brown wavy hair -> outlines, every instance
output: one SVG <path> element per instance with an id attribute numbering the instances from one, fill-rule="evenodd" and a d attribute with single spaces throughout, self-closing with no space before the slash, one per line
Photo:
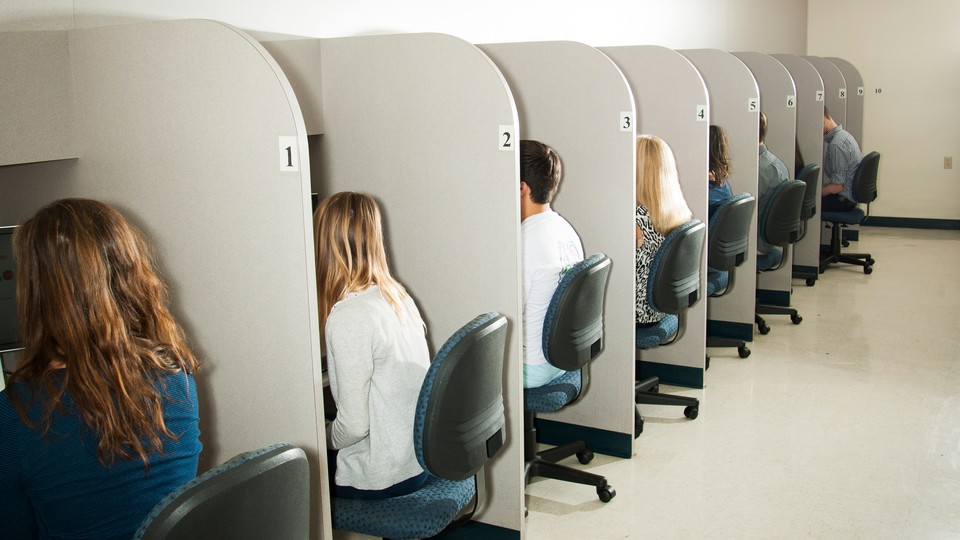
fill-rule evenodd
<path id="1" fill-rule="evenodd" d="M 718 126 L 714 125 L 709 125 L 709 173 L 713 174 L 713 179 L 708 182 L 714 187 L 719 187 L 723 185 L 731 175 L 732 170 L 728 138 L 724 130 Z"/>
<path id="2" fill-rule="evenodd" d="M 67 414 L 63 396 L 68 393 L 73 403 L 72 410 L 100 437 L 96 455 L 105 467 L 117 460 L 142 460 L 148 468 L 150 452 L 163 452 L 163 438 L 176 439 L 163 420 L 164 385 L 162 381 L 163 373 L 193 373 L 200 366 L 187 344 L 183 331 L 167 309 L 167 290 L 155 271 L 151 253 L 141 233 L 116 210 L 101 202 L 84 199 L 62 199 L 45 206 L 14 232 L 14 253 L 17 264 L 17 305 L 21 338 L 25 349 L 22 362 L 11 377 L 11 385 L 21 381 L 29 387 L 31 404 L 38 399 L 42 409 L 38 423 L 29 419 L 19 391 L 8 393 L 25 424 L 47 436 L 54 414 Z"/>

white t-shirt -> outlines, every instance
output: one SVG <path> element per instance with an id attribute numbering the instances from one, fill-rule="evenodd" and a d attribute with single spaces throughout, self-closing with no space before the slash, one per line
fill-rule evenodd
<path id="1" fill-rule="evenodd" d="M 521 245 L 522 249 L 524 305 L 523 312 L 524 350 L 524 364 L 541 365 L 547 363 L 542 350 L 542 332 L 545 315 L 556 288 L 564 272 L 584 258 L 581 240 L 573 228 L 566 220 L 552 209 L 526 217 L 521 224 Z"/>

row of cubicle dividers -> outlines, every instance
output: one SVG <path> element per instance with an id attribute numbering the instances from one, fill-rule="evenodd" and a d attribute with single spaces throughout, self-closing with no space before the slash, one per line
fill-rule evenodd
<path id="1" fill-rule="evenodd" d="M 96 198 L 115 205 L 152 239 L 172 294 L 173 307 L 205 365 L 198 379 L 201 397 L 202 471 L 246 450 L 284 439 L 306 449 L 317 483 L 312 499 L 313 538 L 330 538 L 320 362 L 310 192 L 368 191 L 382 203 L 391 268 L 421 306 L 432 352 L 461 325 L 483 311 L 500 311 L 510 320 L 504 381 L 507 443 L 485 474 L 486 503 L 474 520 L 510 539 L 524 534 L 521 362 L 521 299 L 517 144 L 520 138 L 540 139 L 558 149 L 566 173 L 553 206 L 578 229 L 586 253 L 605 252 L 613 261 L 605 309 L 605 352 L 592 366 L 585 395 L 576 404 L 546 417 L 541 433 L 547 443 L 583 437 L 599 452 L 627 458 L 633 454 L 635 133 L 654 133 L 668 141 L 675 152 L 684 192 L 696 218 L 707 221 L 707 127 L 720 123 L 731 137 L 734 169 L 732 190 L 757 193 L 757 118 L 762 107 L 770 119 L 768 146 L 792 168 L 795 139 L 807 161 L 818 161 L 822 143 L 822 99 L 841 122 L 848 103 L 828 96 L 845 84 L 839 69 L 824 76 L 823 59 L 703 50 L 676 51 L 658 46 L 595 48 L 571 41 L 474 45 L 444 34 L 417 34 L 258 42 L 242 31 L 214 21 L 190 20 L 64 31 L 0 33 L 0 112 L 0 224 L 19 223 L 48 201 L 69 195 Z M 741 278 L 732 294 L 710 302 L 701 301 L 687 313 L 685 335 L 667 350 L 645 352 L 642 370 L 669 383 L 704 387 L 705 330 L 752 339 L 755 280 Z M 789 266 L 759 282 L 788 304 L 791 279 Z M 817 266 L 800 244 L 793 265 Z"/>

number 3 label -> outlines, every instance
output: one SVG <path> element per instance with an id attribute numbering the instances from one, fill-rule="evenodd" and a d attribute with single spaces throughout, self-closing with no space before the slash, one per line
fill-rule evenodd
<path id="1" fill-rule="evenodd" d="M 510 151 L 514 150 L 515 141 L 514 128 L 512 125 L 500 125 L 498 132 L 498 140 L 499 148 L 504 151 Z"/>
<path id="2" fill-rule="evenodd" d="M 621 111 L 619 118 L 620 132 L 633 132 L 634 128 L 632 120 L 633 111 Z"/>
<path id="3" fill-rule="evenodd" d="M 279 136 L 279 159 L 281 171 L 298 172 L 299 170 L 298 141 L 296 136 Z"/>

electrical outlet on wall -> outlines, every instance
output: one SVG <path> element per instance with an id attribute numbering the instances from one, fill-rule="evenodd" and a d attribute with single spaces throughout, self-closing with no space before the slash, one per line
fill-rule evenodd
<path id="1" fill-rule="evenodd" d="M 953 167 L 953 160 L 952 156 L 946 156 L 945 158 L 944 156 L 943 168 L 946 169 L 952 169 Z"/>

